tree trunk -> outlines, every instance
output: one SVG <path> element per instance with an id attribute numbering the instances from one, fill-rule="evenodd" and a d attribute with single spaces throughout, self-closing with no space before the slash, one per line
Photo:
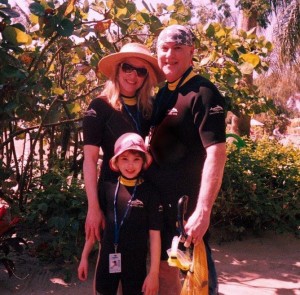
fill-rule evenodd
<path id="1" fill-rule="evenodd" d="M 248 115 L 243 114 L 231 113 L 231 125 L 231 132 L 236 134 L 240 136 L 250 136 L 251 120 L 250 116 Z M 257 12 L 255 11 L 250 11 L 252 12 L 242 10 L 242 16 L 241 25 L 240 25 L 242 30 L 247 31 L 257 26 Z M 245 75 L 245 80 L 249 86 L 253 84 L 253 75 Z"/>

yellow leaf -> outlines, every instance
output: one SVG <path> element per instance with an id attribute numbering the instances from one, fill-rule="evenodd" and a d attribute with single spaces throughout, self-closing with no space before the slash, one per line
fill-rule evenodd
<path id="1" fill-rule="evenodd" d="M 128 11 L 129 10 L 125 7 L 126 8 L 118 8 L 117 11 L 116 17 L 119 18 L 123 16 L 123 17 L 127 15 Z"/>
<path id="2" fill-rule="evenodd" d="M 3 37 L 8 41 L 13 44 L 17 46 L 26 44 L 30 45 L 32 41 L 31 37 L 21 30 L 12 26 L 7 26 L 2 33 Z"/>
<path id="3" fill-rule="evenodd" d="M 81 108 L 80 104 L 76 103 L 69 105 L 68 108 L 71 113 L 78 113 L 80 112 Z"/>
<path id="4" fill-rule="evenodd" d="M 76 1 L 77 0 L 69 0 L 68 3 L 67 7 L 65 11 L 64 16 L 65 16 L 71 13 L 71 11 L 72 13 L 74 9 L 74 5 Z"/>
<path id="5" fill-rule="evenodd" d="M 36 25 L 37 23 L 38 25 L 39 17 L 33 14 L 31 14 L 30 13 L 29 18 L 32 24 Z"/>
<path id="6" fill-rule="evenodd" d="M 77 85 L 78 85 L 84 82 L 85 80 L 86 82 L 86 77 L 83 75 L 78 75 L 76 78 Z"/>
<path id="7" fill-rule="evenodd" d="M 72 61 L 73 64 L 76 64 L 80 62 L 80 60 L 77 54 L 73 56 Z"/>
<path id="8" fill-rule="evenodd" d="M 260 57 L 258 55 L 250 53 L 246 53 L 248 54 L 244 54 L 240 55 L 240 58 L 245 62 L 250 64 L 255 68 L 260 62 Z"/>
<path id="9" fill-rule="evenodd" d="M 53 93 L 57 95 L 63 95 L 65 92 L 62 88 L 56 87 L 54 88 L 53 89 Z"/>
<path id="10" fill-rule="evenodd" d="M 53 72 L 55 69 L 54 65 L 52 63 L 49 68 L 49 72 Z"/>

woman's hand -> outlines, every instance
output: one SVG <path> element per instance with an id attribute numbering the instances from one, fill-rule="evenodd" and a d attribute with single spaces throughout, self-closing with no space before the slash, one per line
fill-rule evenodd
<path id="1" fill-rule="evenodd" d="M 97 241 L 100 241 L 101 235 L 101 231 L 104 230 L 105 226 L 105 218 L 103 212 L 99 208 L 95 209 L 96 208 L 89 208 L 87 214 L 85 225 L 86 240 L 88 240 L 91 238 L 94 243 L 97 239 Z"/>

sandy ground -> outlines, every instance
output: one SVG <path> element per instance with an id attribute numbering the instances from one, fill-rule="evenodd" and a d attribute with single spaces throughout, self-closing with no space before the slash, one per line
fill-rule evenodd
<path id="1" fill-rule="evenodd" d="M 251 237 L 245 238 L 241 241 L 236 241 L 219 244 L 214 240 L 211 244 L 219 276 L 220 288 L 219 286 L 220 295 L 300 295 L 300 240 L 290 234 L 277 234 L 268 232 L 264 234 L 263 237 Z M 34 257 L 24 254 L 17 258 L 17 265 L 16 274 L 20 278 L 14 277 L 9 278 L 3 266 L 0 264 L 0 295 L 14 294 L 31 295 L 56 294 L 61 295 L 87 295 L 92 294 L 92 287 L 93 269 L 90 269 L 89 279 L 85 282 L 80 282 L 76 276 L 76 266 L 54 265 L 41 265 Z M 68 283 L 64 280 L 65 274 L 63 271 L 66 267 L 70 270 L 71 275 L 71 279 Z"/>

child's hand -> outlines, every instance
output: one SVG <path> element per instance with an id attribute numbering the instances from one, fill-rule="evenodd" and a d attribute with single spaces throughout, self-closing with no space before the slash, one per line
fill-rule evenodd
<path id="1" fill-rule="evenodd" d="M 159 287 L 159 278 L 158 273 L 149 273 L 146 278 L 143 285 L 142 289 L 142 293 L 143 291 L 145 295 L 157 295 Z"/>
<path id="2" fill-rule="evenodd" d="M 78 277 L 81 281 L 85 281 L 87 279 L 88 275 L 88 260 L 86 259 L 81 259 L 78 269 Z"/>

